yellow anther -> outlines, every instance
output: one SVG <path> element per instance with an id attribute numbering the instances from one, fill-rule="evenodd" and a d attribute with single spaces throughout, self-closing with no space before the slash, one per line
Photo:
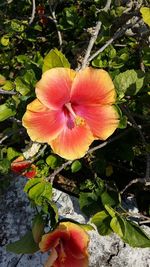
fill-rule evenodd
<path id="1" fill-rule="evenodd" d="M 75 125 L 78 126 L 84 126 L 85 125 L 85 121 L 82 117 L 78 116 L 76 116 L 75 121 Z"/>

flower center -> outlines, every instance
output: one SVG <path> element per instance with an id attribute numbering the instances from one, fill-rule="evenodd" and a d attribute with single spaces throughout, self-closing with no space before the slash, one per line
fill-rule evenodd
<path id="1" fill-rule="evenodd" d="M 80 117 L 82 116 L 76 115 L 76 114 L 73 109 L 70 102 L 66 104 L 65 105 L 65 106 L 72 116 L 73 116 L 75 125 L 77 126 L 81 126 L 85 125 L 85 121 L 84 118 Z"/>

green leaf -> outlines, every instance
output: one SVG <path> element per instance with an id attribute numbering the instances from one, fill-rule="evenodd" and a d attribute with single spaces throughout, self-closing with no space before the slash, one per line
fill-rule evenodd
<path id="1" fill-rule="evenodd" d="M 86 231 L 90 231 L 94 230 L 94 227 L 92 225 L 88 224 L 79 224 L 80 228 L 81 227 Z"/>
<path id="2" fill-rule="evenodd" d="M 9 147 L 7 150 L 7 157 L 9 161 L 10 161 L 16 157 L 20 155 L 21 154 L 14 149 L 15 148 Z"/>
<path id="3" fill-rule="evenodd" d="M 111 233 L 112 232 L 112 228 L 111 230 L 110 225 L 111 217 L 107 211 L 103 210 L 104 211 L 101 211 L 95 214 L 91 219 L 91 223 L 94 223 L 95 224 L 100 235 L 106 235 Z"/>
<path id="4" fill-rule="evenodd" d="M 150 8 L 146 7 L 142 7 L 141 6 L 140 11 L 142 15 L 142 17 L 145 23 L 149 25 L 147 26 L 150 26 Z"/>
<path id="5" fill-rule="evenodd" d="M 35 75 L 34 71 L 32 69 L 28 69 L 30 70 L 27 70 L 23 77 L 23 82 L 24 80 L 26 84 L 30 86 L 32 85 L 34 87 L 37 81 Z"/>
<path id="6" fill-rule="evenodd" d="M 136 224 L 120 216 L 117 216 L 113 218 L 110 225 L 114 232 L 118 234 L 123 240 L 125 242 L 129 244 L 130 246 L 135 247 L 140 247 L 144 248 L 146 247 L 150 247 L 150 239 L 142 229 Z"/>
<path id="7" fill-rule="evenodd" d="M 7 174 L 10 168 L 10 161 L 8 159 L 4 158 L 0 160 L 0 173 L 3 174 Z"/>
<path id="8" fill-rule="evenodd" d="M 114 80 L 114 84 L 116 88 L 119 98 L 119 99 L 123 98 L 125 94 L 128 95 L 136 95 L 140 90 L 143 87 L 144 83 L 144 73 L 141 71 L 140 70 L 138 71 L 131 69 L 133 70 L 128 70 L 116 76 Z"/>
<path id="9" fill-rule="evenodd" d="M 6 90 L 9 91 L 14 89 L 14 83 L 13 82 L 8 80 L 9 81 L 6 81 L 2 88 L 4 89 L 2 90 Z"/>
<path id="10" fill-rule="evenodd" d="M 56 49 L 53 49 L 48 53 L 44 59 L 43 68 L 42 67 L 43 72 L 44 72 L 52 68 L 59 67 L 61 67 L 70 68 L 70 64 L 65 56 L 66 55 L 63 55 L 60 51 L 55 48 Z"/>
<path id="11" fill-rule="evenodd" d="M 125 129 L 127 127 L 127 123 L 128 119 L 127 121 L 127 116 L 123 115 L 124 116 L 121 116 L 119 123 L 119 124 L 118 128 L 121 129 Z"/>
<path id="12" fill-rule="evenodd" d="M 113 208 L 108 205 L 105 205 L 105 208 L 112 218 L 115 217 L 116 213 L 116 212 Z"/>
<path id="13" fill-rule="evenodd" d="M 24 192 L 28 193 L 30 189 L 36 185 L 37 184 L 41 182 L 43 180 L 40 178 L 33 178 L 35 179 L 28 180 L 28 181 L 25 186 L 24 188 Z"/>
<path id="14" fill-rule="evenodd" d="M 59 218 L 57 205 L 56 204 L 54 201 L 50 201 L 50 199 L 47 203 L 49 204 L 44 206 L 43 211 L 49 214 L 50 214 L 50 221 L 52 228 L 55 228 L 56 224 L 57 222 L 58 224 L 58 218 Z"/>
<path id="15" fill-rule="evenodd" d="M 124 226 L 121 220 L 115 216 L 114 216 L 111 221 L 110 225 L 113 231 L 117 234 L 122 238 L 124 234 Z"/>
<path id="16" fill-rule="evenodd" d="M 78 172 L 82 167 L 82 165 L 80 161 L 79 160 L 75 160 L 71 165 L 71 169 L 72 173 Z"/>
<path id="17" fill-rule="evenodd" d="M 79 200 L 80 208 L 83 213 L 84 213 L 88 216 L 90 216 L 94 214 L 100 210 L 101 208 L 102 210 L 102 205 L 100 197 L 97 196 L 96 193 L 92 192 L 93 193 L 82 193 L 84 192 L 80 193 Z"/>
<path id="18" fill-rule="evenodd" d="M 51 169 L 55 169 L 58 165 L 58 160 L 57 156 L 53 155 L 51 155 L 46 158 L 46 163 L 49 165 Z"/>
<path id="19" fill-rule="evenodd" d="M 20 20 L 14 19 L 12 20 L 11 21 L 11 26 L 12 30 L 14 30 L 16 32 L 23 32 L 25 28 L 25 27 Z"/>
<path id="20" fill-rule="evenodd" d="M 32 232 L 30 231 L 26 233 L 25 236 L 24 236 L 19 240 L 13 243 L 9 244 L 6 246 L 6 250 L 17 254 L 30 254 L 34 253 L 39 250 L 39 248 L 37 244 L 35 242 L 33 238 Z"/>
<path id="21" fill-rule="evenodd" d="M 143 57 L 142 57 L 144 65 L 149 67 L 150 65 L 150 47 L 145 47 L 145 49 L 144 47 L 142 51 Z"/>
<path id="22" fill-rule="evenodd" d="M 30 92 L 30 88 L 28 84 L 27 86 L 21 77 L 17 77 L 15 80 L 16 90 L 17 91 L 22 95 L 24 96 L 28 94 Z"/>
<path id="23" fill-rule="evenodd" d="M 40 242 L 41 238 L 44 233 L 45 221 L 44 223 L 43 217 L 39 214 L 37 214 L 34 219 L 33 222 L 32 228 L 32 232 L 35 243 L 39 244 L 38 243 Z"/>
<path id="24" fill-rule="evenodd" d="M 1 44 L 4 46 L 8 46 L 10 41 L 9 38 L 9 36 L 7 35 L 3 35 L 1 38 Z"/>
<path id="25" fill-rule="evenodd" d="M 45 199 L 50 201 L 52 197 L 52 185 L 48 182 L 40 178 L 35 178 L 33 179 L 28 181 L 24 188 L 24 190 L 28 195 L 31 200 L 36 201 L 34 202 L 38 205 L 42 205 L 42 204 L 44 200 Z"/>
<path id="26" fill-rule="evenodd" d="M 119 197 L 118 193 L 114 191 L 110 191 L 109 189 L 109 191 L 105 190 L 101 195 L 101 199 L 104 206 L 107 205 L 112 206 L 116 206 L 120 203 L 119 201 Z"/>
<path id="27" fill-rule="evenodd" d="M 5 104 L 0 105 L 0 122 L 1 122 L 12 116 L 13 116 L 17 113 L 16 112 L 15 110 L 10 108 L 10 107 L 7 103 L 3 103 Z"/>

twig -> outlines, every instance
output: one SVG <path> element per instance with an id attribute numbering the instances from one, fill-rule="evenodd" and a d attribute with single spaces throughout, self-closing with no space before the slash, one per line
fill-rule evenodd
<path id="1" fill-rule="evenodd" d="M 88 46 L 86 53 L 84 57 L 83 62 L 81 68 L 85 68 L 88 63 L 88 60 L 90 56 L 91 51 L 93 47 L 98 35 L 101 28 L 102 23 L 100 22 L 102 21 L 98 21 L 96 25 L 94 33 L 93 33 Z M 103 10 L 107 11 L 110 7 L 111 3 L 111 0 L 107 0 L 106 4 Z"/>
<path id="2" fill-rule="evenodd" d="M 41 150 L 40 148 L 40 151 L 34 156 L 32 156 L 34 157 L 30 159 L 31 164 L 32 163 L 40 157 L 46 149 L 47 147 L 46 143 Z"/>
<path id="3" fill-rule="evenodd" d="M 145 224 L 150 223 L 150 219 L 146 220 L 139 222 L 140 226 L 142 224 Z"/>
<path id="4" fill-rule="evenodd" d="M 137 178 L 133 180 L 128 183 L 122 191 L 120 191 L 120 194 L 122 194 L 130 187 L 134 184 L 138 183 L 145 184 L 146 182 L 147 181 L 143 178 Z"/>
<path id="5" fill-rule="evenodd" d="M 0 94 L 13 95 L 17 94 L 17 92 L 13 91 L 8 91 L 1 89 L 0 90 Z"/>
<path id="6" fill-rule="evenodd" d="M 101 149 L 101 148 L 106 146 L 106 145 L 115 141 L 124 135 L 132 129 L 130 128 L 120 134 L 116 136 L 113 138 L 109 139 L 109 140 L 102 143 L 100 145 L 96 146 L 95 147 L 88 150 L 85 155 L 87 155 L 99 149 Z M 46 178 L 47 181 L 51 181 L 51 183 L 53 183 L 55 176 L 60 173 L 63 169 L 72 164 L 73 160 L 70 160 L 66 162 L 56 169 L 51 175 Z"/>
<path id="7" fill-rule="evenodd" d="M 59 42 L 60 48 L 62 47 L 62 42 L 63 44 L 62 40 L 62 36 L 60 31 L 58 27 L 58 24 L 55 11 L 56 5 L 55 8 L 52 8 L 52 6 L 50 0 L 49 1 L 49 6 L 50 10 L 53 20 L 53 21 L 55 24 L 57 31 L 58 38 Z"/>
<path id="8" fill-rule="evenodd" d="M 131 23 L 127 24 L 127 23 L 120 28 L 118 28 L 120 29 L 116 31 L 113 37 L 106 42 L 105 45 L 104 45 L 89 58 L 89 62 L 93 60 L 97 55 L 105 50 L 105 48 L 106 48 L 111 44 L 117 39 L 123 35 L 125 31 L 129 28 L 131 28 L 140 21 L 139 17 L 135 23 Z"/>
<path id="9" fill-rule="evenodd" d="M 68 161 L 63 164 L 53 172 L 50 176 L 46 178 L 47 181 L 51 181 L 51 183 L 53 183 L 55 176 L 58 174 L 65 168 L 69 165 L 72 165 L 70 164 L 74 161 L 70 160 Z"/>
<path id="10" fill-rule="evenodd" d="M 35 0 L 32 0 L 32 12 L 31 17 L 29 23 L 30 26 L 34 20 L 35 16 L 36 9 Z"/>

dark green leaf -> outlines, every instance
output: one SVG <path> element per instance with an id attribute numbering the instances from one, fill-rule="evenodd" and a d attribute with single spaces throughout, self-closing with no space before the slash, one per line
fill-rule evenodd
<path id="1" fill-rule="evenodd" d="M 44 233 L 45 221 L 44 223 L 43 217 L 39 214 L 37 214 L 34 219 L 33 222 L 32 228 L 32 232 L 35 243 L 39 244 L 38 243 L 40 242 L 41 238 Z"/>
<path id="2" fill-rule="evenodd" d="M 19 240 L 13 243 L 7 245 L 6 247 L 7 251 L 8 251 L 18 254 L 30 254 L 34 253 L 39 250 L 39 249 L 38 245 L 34 242 L 33 236 L 31 231 L 30 231 L 28 232 L 27 232 L 25 236 L 24 236 Z"/>
<path id="3" fill-rule="evenodd" d="M 96 213 L 97 212 L 101 209 L 102 209 L 102 205 L 100 197 L 97 196 L 96 193 L 92 192 L 93 193 L 80 193 L 79 202 L 81 211 L 85 213 L 87 216 L 91 216 L 91 215 Z"/>

